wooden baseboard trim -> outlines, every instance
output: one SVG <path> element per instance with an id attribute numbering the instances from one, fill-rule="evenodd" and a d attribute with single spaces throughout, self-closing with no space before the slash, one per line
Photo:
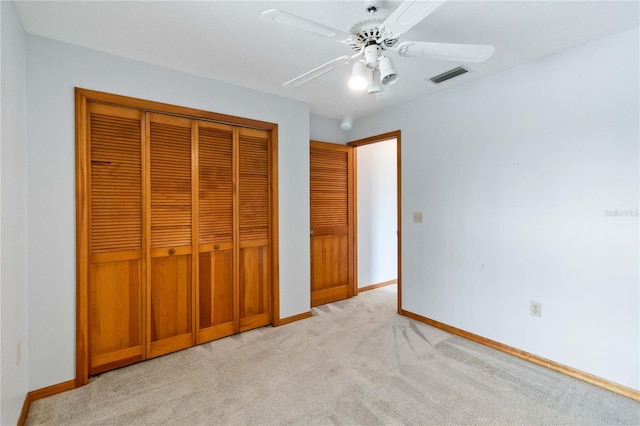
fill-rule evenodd
<path id="1" fill-rule="evenodd" d="M 391 280 L 374 284 L 371 285 L 358 288 L 358 293 L 371 290 L 390 285 L 397 284 L 398 280 L 394 279 L 395 280 Z"/>
<path id="2" fill-rule="evenodd" d="M 280 326 L 285 325 L 290 323 L 308 318 L 312 316 L 312 314 L 310 310 L 309 312 L 305 312 L 292 316 L 285 318 L 280 319 L 276 325 L 276 326 Z"/>
<path id="3" fill-rule="evenodd" d="M 612 392 L 636 401 L 640 402 L 640 391 L 630 388 L 570 367 L 538 356 L 481 336 L 422 316 L 405 310 L 401 310 L 401 314 L 415 320 L 469 340 L 508 354 L 549 369 L 566 375 Z"/>
<path id="4" fill-rule="evenodd" d="M 32 391 L 27 394 L 31 396 L 31 401 L 35 401 L 44 398 L 70 390 L 76 389 L 75 380 L 70 380 L 65 382 L 64 382 L 36 390 Z"/>
<path id="5" fill-rule="evenodd" d="M 31 400 L 29 396 L 29 393 L 26 394 L 22 408 L 20 416 L 17 422 L 17 426 L 24 426 L 26 422 L 27 416 L 30 408 L 31 402 Z"/>
<path id="6" fill-rule="evenodd" d="M 17 425 L 22 426 L 25 424 L 31 404 L 34 401 L 77 388 L 76 387 L 75 379 L 52 385 L 47 387 L 28 392 L 25 397 L 20 417 L 19 417 Z"/>

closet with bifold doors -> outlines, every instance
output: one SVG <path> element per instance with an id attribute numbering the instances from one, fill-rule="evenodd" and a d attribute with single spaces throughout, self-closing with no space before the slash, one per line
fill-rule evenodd
<path id="1" fill-rule="evenodd" d="M 197 116 L 161 111 L 156 103 L 145 109 L 143 101 L 104 94 L 107 99 L 122 99 L 125 105 L 102 101 L 100 93 L 78 89 L 76 94 L 77 124 L 77 248 L 78 296 L 77 369 L 80 378 L 255 328 L 271 324 L 274 276 L 275 190 L 275 140 L 272 128 L 258 128 L 218 122 Z"/>

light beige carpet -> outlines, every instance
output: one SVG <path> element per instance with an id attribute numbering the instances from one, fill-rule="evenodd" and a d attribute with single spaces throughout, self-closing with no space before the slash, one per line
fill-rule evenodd
<path id="1" fill-rule="evenodd" d="M 640 404 L 628 399 L 523 361 L 395 314 L 395 286 L 365 292 L 352 299 L 326 305 L 313 310 L 314 317 L 277 328 L 265 327 L 103 374 L 87 386 L 32 403 L 27 421 L 28 425 L 45 424 L 191 425 L 206 424 L 235 425 L 277 425 L 475 424 L 640 424 Z"/>

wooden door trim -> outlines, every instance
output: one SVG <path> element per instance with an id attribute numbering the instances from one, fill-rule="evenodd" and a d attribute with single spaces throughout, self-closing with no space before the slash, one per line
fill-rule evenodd
<path id="1" fill-rule="evenodd" d="M 270 250 L 271 261 L 270 268 L 272 286 L 271 287 L 271 303 L 270 318 L 272 326 L 277 326 L 281 324 L 280 318 L 279 289 L 279 234 L 278 179 L 278 126 L 271 127 L 269 146 L 270 164 L 269 174 L 270 194 L 270 234 L 269 236 L 271 245 Z"/>
<path id="2" fill-rule="evenodd" d="M 402 226 L 401 180 L 401 129 L 365 138 L 349 142 L 347 145 L 356 148 L 365 145 L 384 141 L 396 138 L 397 154 L 397 245 L 397 284 L 398 288 L 397 293 L 397 311 L 400 315 L 402 311 Z"/>
<path id="3" fill-rule="evenodd" d="M 192 278 L 191 285 L 191 323 L 192 345 L 196 345 L 198 341 L 199 322 L 200 314 L 199 292 L 197 288 L 199 281 L 199 224 L 199 190 L 200 186 L 199 181 L 199 127 L 198 123 L 195 119 L 192 123 L 191 134 L 192 138 L 191 143 L 191 178 L 192 182 L 191 189 L 192 204 L 191 208 L 192 228 L 192 246 L 191 274 Z"/>
<path id="4" fill-rule="evenodd" d="M 76 310 L 75 387 L 88 384 L 89 374 L 88 269 L 90 257 L 89 248 L 90 224 L 89 197 L 90 155 L 87 138 L 88 123 L 87 114 L 89 102 L 127 107 L 145 112 L 152 112 L 243 127 L 270 131 L 270 216 L 271 236 L 270 248 L 271 266 L 271 323 L 274 327 L 280 324 L 279 300 L 279 247 L 278 204 L 278 124 L 162 103 L 75 87 L 75 163 L 76 177 L 75 181 L 76 199 Z M 150 235 L 145 235 L 149 223 L 149 208 L 143 217 L 143 258 L 147 260 L 151 252 L 145 249 Z M 142 161 L 148 174 L 148 152 L 144 140 L 146 129 L 144 118 L 142 128 Z M 147 303 L 143 301 L 143 327 L 147 330 Z M 142 278 L 142 293 L 147 295 L 148 289 L 146 279 Z M 148 191 L 143 191 L 143 204 L 148 203 Z M 149 176 L 144 176 L 142 185 L 148 185 Z M 146 278 L 148 270 L 142 270 L 142 276 Z M 148 349 L 144 344 L 143 350 L 146 358 Z M 198 283 L 193 276 L 193 287 Z M 197 324 L 193 322 L 194 331 Z"/>
<path id="5" fill-rule="evenodd" d="M 142 269 L 143 281 L 143 316 L 144 336 L 143 355 L 145 360 L 151 355 L 151 323 L 149 320 L 151 317 L 151 269 L 150 267 L 152 255 L 151 242 L 151 183 L 150 134 L 150 114 L 144 114 L 144 138 L 142 144 L 144 169 L 142 169 L 143 177 L 143 192 L 142 196 L 143 200 L 143 250 L 145 255 Z"/>
<path id="6" fill-rule="evenodd" d="M 88 123 L 86 119 L 87 114 L 88 100 L 84 94 L 76 90 L 75 95 L 75 115 L 76 145 L 75 149 L 76 189 L 76 368 L 75 387 L 82 386 L 88 383 L 89 371 L 88 324 L 88 302 L 89 232 L 89 175 L 88 160 L 90 156 L 87 141 L 87 129 Z"/>
<path id="7" fill-rule="evenodd" d="M 198 119 L 220 123 L 229 124 L 240 127 L 246 127 L 264 130 L 270 130 L 278 126 L 277 124 L 246 118 L 212 112 L 158 102 L 102 92 L 80 88 L 75 88 L 76 95 L 80 95 L 90 101 L 127 107 L 148 112 L 156 112 L 171 115 L 180 116 L 191 119 Z"/>
<path id="8" fill-rule="evenodd" d="M 348 163 L 348 204 L 349 236 L 351 243 L 349 248 L 351 257 L 349 272 L 350 295 L 353 297 L 357 295 L 357 251 L 356 228 L 357 230 L 355 195 L 356 195 L 355 186 L 356 179 L 355 166 L 355 150 L 353 147 L 349 147 L 350 149 Z"/>
<path id="9" fill-rule="evenodd" d="M 400 140 L 401 134 L 401 130 L 393 131 L 377 135 L 361 139 L 353 141 L 347 143 L 348 146 L 356 147 L 369 144 L 381 142 L 391 139 L 396 139 Z"/>
<path id="10" fill-rule="evenodd" d="M 233 184 L 232 207 L 232 233 L 233 237 L 232 242 L 233 246 L 232 253 L 232 274 L 233 288 L 232 292 L 233 298 L 233 334 L 240 332 L 240 314 L 239 277 L 239 258 L 240 254 L 239 245 L 239 184 L 239 141 L 240 137 L 238 129 L 233 129 L 232 136 L 232 180 Z"/>
<path id="11" fill-rule="evenodd" d="M 141 158 L 142 186 L 142 252 L 143 258 L 141 276 L 141 292 L 143 296 L 141 302 L 142 328 L 145 334 L 141 339 L 143 343 L 142 354 L 143 359 L 147 359 L 149 355 L 149 346 L 146 335 L 150 335 L 150 287 L 150 260 L 152 255 L 151 244 L 151 211 L 150 206 L 151 202 L 150 191 L 150 157 L 149 144 L 150 140 L 148 131 L 149 127 L 148 120 L 148 113 L 143 115 L 141 134 L 142 141 L 141 146 L 142 151 Z"/>

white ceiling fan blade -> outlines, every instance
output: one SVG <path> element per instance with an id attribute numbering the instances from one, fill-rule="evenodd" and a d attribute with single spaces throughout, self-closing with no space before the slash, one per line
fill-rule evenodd
<path id="1" fill-rule="evenodd" d="M 342 41 L 351 37 L 347 33 L 325 25 L 305 19 L 277 9 L 272 9 L 266 11 L 261 14 L 261 20 L 268 23 L 281 24 L 289 26 L 329 38 L 333 38 L 338 41 Z"/>
<path id="2" fill-rule="evenodd" d="M 490 45 L 458 44 L 444 43 L 422 42 L 407 41 L 400 43 L 397 47 L 397 51 L 400 56 L 409 57 L 418 57 L 422 56 L 440 60 L 478 63 L 486 61 L 493 55 L 495 48 Z"/>
<path id="3" fill-rule="evenodd" d="M 341 56 L 332 60 L 309 71 L 295 78 L 284 83 L 282 87 L 298 87 L 322 75 L 331 71 L 335 68 L 336 64 L 342 62 L 346 64 L 360 54 L 355 54 L 357 55 L 351 56 L 347 55 Z"/>
<path id="4" fill-rule="evenodd" d="M 442 5 L 446 0 L 435 1 L 415 0 L 406 0 L 382 23 L 383 31 L 390 38 L 397 38 L 402 34 L 406 33 L 410 29 L 417 24 Z"/>

